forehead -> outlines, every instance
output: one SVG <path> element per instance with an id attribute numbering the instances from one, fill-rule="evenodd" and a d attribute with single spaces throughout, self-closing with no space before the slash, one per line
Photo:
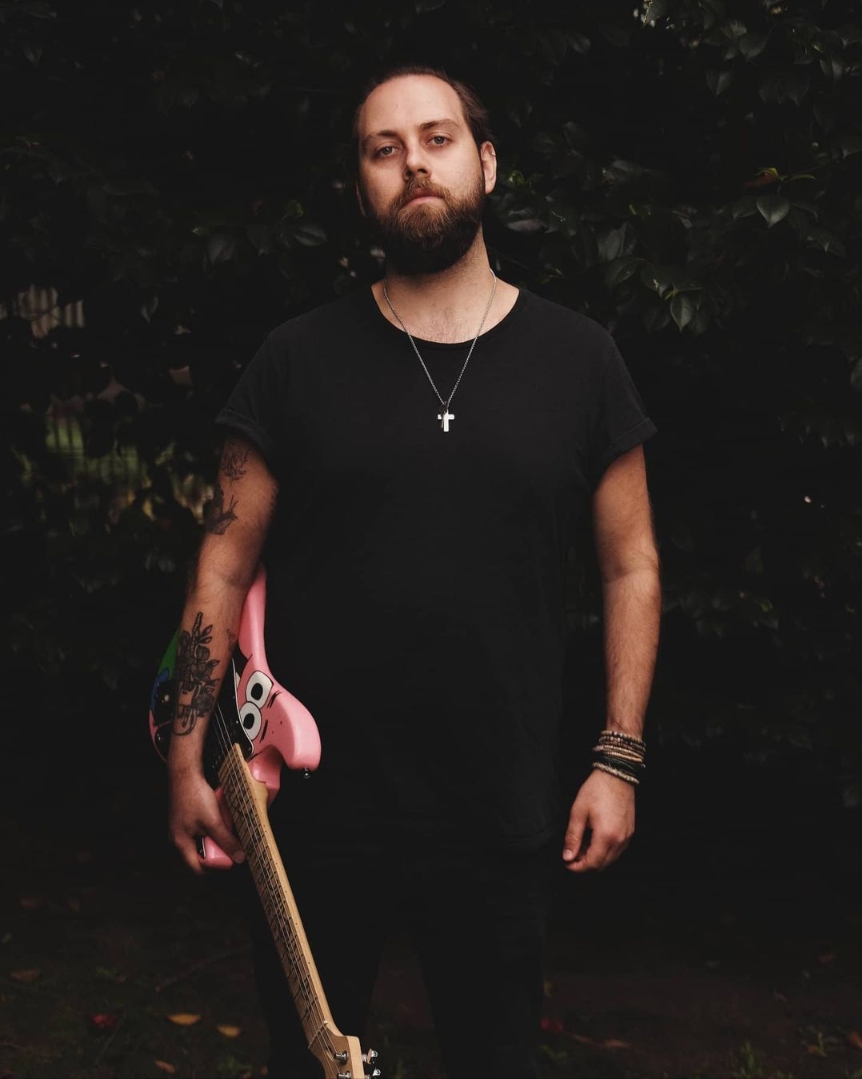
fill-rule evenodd
<path id="1" fill-rule="evenodd" d="M 429 120 L 449 118 L 465 122 L 464 112 L 458 95 L 449 84 L 433 76 L 411 75 L 392 79 L 374 89 L 363 104 L 358 119 L 358 132 L 360 140 L 373 131 L 409 129 Z"/>

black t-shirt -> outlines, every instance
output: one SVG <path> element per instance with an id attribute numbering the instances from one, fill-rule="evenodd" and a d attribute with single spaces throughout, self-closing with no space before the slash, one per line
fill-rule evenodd
<path id="1" fill-rule="evenodd" d="M 276 677 L 309 708 L 321 731 L 322 755 L 319 771 L 298 795 L 289 784 L 280 796 L 288 813 L 294 796 L 352 823 L 372 814 L 397 822 L 409 832 L 476 834 L 489 844 L 530 847 L 550 836 L 567 808 L 561 802 L 559 748 L 565 642 L 564 579 L 567 552 L 607 464 L 656 432 L 611 335 L 588 317 L 522 289 L 509 315 L 480 337 L 450 407 L 454 417 L 445 433 L 437 417 L 443 409 L 405 334 L 382 316 L 370 289 L 364 288 L 275 327 L 241 376 L 217 422 L 236 428 L 258 444 L 279 484 L 278 505 L 263 557 L 268 571 L 267 654 Z M 415 340 L 442 398 L 450 395 L 471 344 L 444 344 Z"/>

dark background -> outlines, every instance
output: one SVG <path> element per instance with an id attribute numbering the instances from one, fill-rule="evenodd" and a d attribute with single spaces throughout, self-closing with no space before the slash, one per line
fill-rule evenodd
<path id="1" fill-rule="evenodd" d="M 661 963 L 672 939 L 704 943 L 707 908 L 746 926 L 740 970 L 778 940 L 811 940 L 814 955 L 843 955 L 842 977 L 858 987 L 858 963 L 824 937 L 857 934 L 862 757 L 859 635 L 862 571 L 860 249 L 862 225 L 862 21 L 852 1 L 621 3 L 588 0 L 559 15 L 548 4 L 239 4 L 230 0 L 62 5 L 24 0 L 0 5 L 0 52 L 5 86 L 0 217 L 3 377 L 4 616 L 7 749 L 0 764 L 12 888 L 7 893 L 13 948 L 41 938 L 20 898 L 47 890 L 43 869 L 61 890 L 88 866 L 119 915 L 146 878 L 195 904 L 233 903 L 223 882 L 205 894 L 179 872 L 164 838 L 164 774 L 147 740 L 149 686 L 180 613 L 185 578 L 218 462 L 213 414 L 269 329 L 295 314 L 375 279 L 381 270 L 354 209 L 347 135 L 363 80 L 383 62 L 432 62 L 475 86 L 491 111 L 501 171 L 485 225 L 494 268 L 505 278 L 593 316 L 613 333 L 660 433 L 645 446 L 665 591 L 662 640 L 646 730 L 648 777 L 638 793 L 638 833 L 621 861 L 600 878 L 565 880 L 560 928 L 603 925 L 595 970 L 618 948 L 624 968 Z M 571 635 L 567 764 L 574 787 L 603 718 L 599 590 L 589 535 L 573 551 L 568 603 Z M 850 1054 L 859 989 L 839 1021 L 824 1003 L 820 1041 L 799 1035 L 803 1066 L 844 1077 L 861 1063 L 805 1048 L 831 1036 Z M 10 1074 L 39 1074 L 34 1045 L 12 1027 Z M 660 1037 L 652 1060 L 629 1074 L 685 1074 Z M 799 1061 L 736 1059 L 736 1075 L 800 1068 Z M 12 979 L 10 1000 L 43 1009 L 47 990 Z M 121 1074 L 119 1036 L 97 1066 Z M 647 950 L 649 917 L 663 946 Z M 589 970 L 581 953 L 559 962 Z"/>

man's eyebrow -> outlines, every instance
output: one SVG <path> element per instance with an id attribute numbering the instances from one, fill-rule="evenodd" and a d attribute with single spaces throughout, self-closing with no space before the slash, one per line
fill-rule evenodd
<path id="1" fill-rule="evenodd" d="M 442 118 L 423 122 L 419 125 L 419 129 L 423 131 L 436 127 L 448 125 L 454 127 L 461 127 L 460 123 L 456 120 L 451 118 Z M 363 140 L 364 143 L 371 139 L 380 137 L 395 138 L 399 137 L 399 133 L 393 130 L 385 129 L 369 133 Z"/>

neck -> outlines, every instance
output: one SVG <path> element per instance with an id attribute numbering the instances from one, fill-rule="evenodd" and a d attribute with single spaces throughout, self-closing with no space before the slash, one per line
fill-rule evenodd
<path id="1" fill-rule="evenodd" d="M 408 329 L 416 336 L 431 340 L 465 341 L 474 335 L 494 282 L 486 249 L 480 232 L 468 252 L 453 266 L 433 274 L 415 275 L 401 274 L 396 266 L 387 263 L 385 282 L 391 300 Z M 395 325 L 400 325 L 389 309 L 383 294 L 384 281 L 380 281 L 372 288 L 382 313 Z"/>

